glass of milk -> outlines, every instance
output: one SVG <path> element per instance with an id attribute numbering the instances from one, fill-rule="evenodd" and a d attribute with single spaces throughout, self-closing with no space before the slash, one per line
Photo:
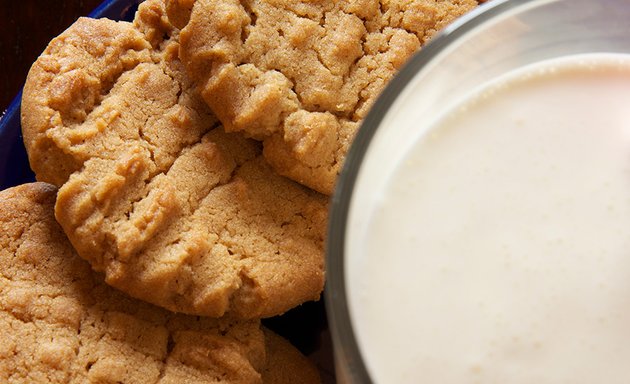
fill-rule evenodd
<path id="1" fill-rule="evenodd" d="M 341 383 L 630 383 L 630 0 L 492 0 L 453 24 L 421 51 L 388 86 L 365 121 L 348 156 L 335 194 L 329 231 L 327 305 L 334 338 L 338 379 Z"/>

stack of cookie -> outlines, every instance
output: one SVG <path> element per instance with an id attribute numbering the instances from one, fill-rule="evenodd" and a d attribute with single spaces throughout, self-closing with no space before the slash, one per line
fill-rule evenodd
<path id="1" fill-rule="evenodd" d="M 102 276 L 92 271 L 89 265 L 76 254 L 53 215 L 57 188 L 45 183 L 32 183 L 0 192 L 0 338 L 0 381 L 4 383 L 174 383 L 318 383 L 318 373 L 308 360 L 283 339 L 261 328 L 258 320 L 238 320 L 227 317 L 217 319 L 176 314 L 132 298 L 104 284 Z"/>
<path id="2" fill-rule="evenodd" d="M 32 67 L 23 92 L 22 113 L 23 136 L 32 169 L 40 182 L 0 193 L 1 321 L 0 380 L 4 382 L 147 382 L 308 383 L 320 381 L 316 368 L 292 346 L 260 325 L 260 319 L 279 315 L 307 301 L 319 299 L 324 283 L 324 242 L 329 196 L 356 130 L 379 92 L 405 61 L 440 28 L 478 3 L 474 0 L 250 1 L 224 0 L 147 0 L 140 5 L 133 23 L 81 18 L 52 42 Z"/>

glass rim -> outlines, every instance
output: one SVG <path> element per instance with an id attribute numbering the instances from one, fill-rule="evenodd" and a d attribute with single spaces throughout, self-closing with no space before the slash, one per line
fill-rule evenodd
<path id="1" fill-rule="evenodd" d="M 492 0 L 483 4 L 459 18 L 440 32 L 404 65 L 384 89 L 368 113 L 356 135 L 348 152 L 337 182 L 331 201 L 326 247 L 326 261 L 327 279 L 325 293 L 327 313 L 336 353 L 342 352 L 352 376 L 362 383 L 372 383 L 370 376 L 359 348 L 350 315 L 346 290 L 345 261 L 345 239 L 348 217 L 354 189 L 363 160 L 375 134 L 387 112 L 402 91 L 416 74 L 420 72 L 438 56 L 455 42 L 464 37 L 472 30 L 483 24 L 508 11 L 537 2 L 546 3 L 558 0 Z"/>

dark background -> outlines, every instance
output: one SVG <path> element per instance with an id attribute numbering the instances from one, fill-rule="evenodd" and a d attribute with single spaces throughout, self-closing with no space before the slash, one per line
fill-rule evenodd
<path id="1" fill-rule="evenodd" d="M 85 16 L 103 0 L 0 0 L 0 113 L 5 110 L 23 85 L 30 66 L 45 48 L 50 40 L 59 34 L 69 26 L 80 16 Z"/>

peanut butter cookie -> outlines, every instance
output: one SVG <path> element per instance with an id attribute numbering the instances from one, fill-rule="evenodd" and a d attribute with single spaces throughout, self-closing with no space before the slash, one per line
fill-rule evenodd
<path id="1" fill-rule="evenodd" d="M 267 364 L 265 369 L 262 373 L 263 383 L 291 384 L 316 384 L 321 381 L 319 373 L 314 365 L 294 347 L 288 341 L 266 329 L 263 329 L 265 336 L 265 343 L 267 350 Z"/>
<path id="2" fill-rule="evenodd" d="M 176 314 L 129 297 L 103 283 L 101 276 L 91 270 L 89 264 L 78 257 L 53 215 L 56 188 L 46 183 L 32 183 L 0 192 L 0 341 L 0 382 L 18 383 L 289 383 L 286 379 L 273 373 L 291 367 L 295 382 L 317 383 L 319 379 L 311 363 L 287 342 L 269 331 L 261 329 L 258 320 L 242 321 L 206 318 Z"/>
<path id="3" fill-rule="evenodd" d="M 476 0 L 318 0 L 312 1 L 272 0 L 167 0 L 167 9 L 171 21 L 182 29 L 180 38 L 182 59 L 189 75 L 200 85 L 202 96 L 224 125 L 227 132 L 240 131 L 264 142 L 264 156 L 279 173 L 325 194 L 331 194 L 351 141 L 370 107 L 386 84 L 409 57 L 443 27 L 478 4 Z"/>
<path id="4" fill-rule="evenodd" d="M 104 272 L 107 283 L 135 297 L 177 312 L 218 317 L 227 313 L 243 319 L 277 315 L 305 301 L 319 298 L 324 282 L 323 243 L 327 213 L 327 198 L 275 173 L 263 158 L 259 143 L 234 133 L 225 133 L 186 76 L 179 58 L 178 30 L 170 26 L 161 0 L 142 2 L 134 23 L 81 19 L 51 43 L 31 69 L 24 91 L 22 110 L 23 133 L 30 161 L 38 179 L 60 186 L 55 209 L 56 217 L 80 256 L 89 261 L 96 271 Z"/>

